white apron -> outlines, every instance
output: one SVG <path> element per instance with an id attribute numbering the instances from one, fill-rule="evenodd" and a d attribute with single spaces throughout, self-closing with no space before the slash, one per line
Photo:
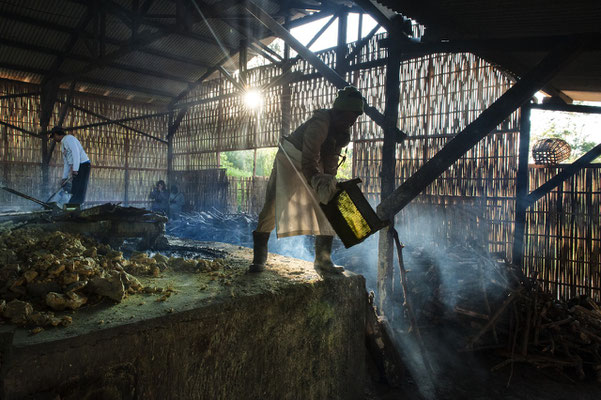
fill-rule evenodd
<path id="1" fill-rule="evenodd" d="M 276 230 L 278 238 L 300 235 L 323 235 L 334 236 L 335 232 L 328 221 L 319 204 L 315 191 L 310 187 L 301 171 L 301 162 L 302 152 L 287 140 L 282 140 L 276 156 L 276 195 L 275 208 Z"/>

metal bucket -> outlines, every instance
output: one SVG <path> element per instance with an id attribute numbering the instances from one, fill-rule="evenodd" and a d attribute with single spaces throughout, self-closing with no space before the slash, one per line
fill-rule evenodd
<path id="1" fill-rule="evenodd" d="M 380 220 L 362 193 L 357 184 L 362 182 L 359 178 L 339 183 L 336 185 L 341 189 L 327 205 L 320 204 L 328 220 L 338 235 L 347 249 L 361 242 L 374 233 L 386 226 L 387 222 Z"/>

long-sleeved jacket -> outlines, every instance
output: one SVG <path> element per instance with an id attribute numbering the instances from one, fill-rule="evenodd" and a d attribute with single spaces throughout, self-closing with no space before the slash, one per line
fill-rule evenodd
<path id="1" fill-rule="evenodd" d="M 64 163 L 63 174 L 63 179 L 69 178 L 69 173 L 71 168 L 75 171 L 79 171 L 79 167 L 81 163 L 89 162 L 89 159 L 80 142 L 72 135 L 65 135 L 61 141 L 61 149 Z"/>
<path id="2" fill-rule="evenodd" d="M 311 178 L 319 173 L 329 174 L 335 176 L 337 172 L 339 158 L 342 148 L 348 144 L 348 140 L 343 143 L 337 143 L 334 130 L 331 126 L 331 110 L 320 109 L 314 112 L 313 117 L 297 128 L 287 139 L 298 149 L 302 151 L 302 160 L 301 162 L 302 172 L 308 182 L 311 182 Z M 349 133 L 345 132 L 348 138 Z"/>

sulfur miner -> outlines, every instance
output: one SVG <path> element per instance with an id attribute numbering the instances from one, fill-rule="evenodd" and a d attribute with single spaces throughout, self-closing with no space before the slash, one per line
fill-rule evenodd
<path id="1" fill-rule="evenodd" d="M 315 111 L 312 117 L 298 128 L 289 136 L 281 140 L 267 188 L 265 204 L 260 214 L 257 227 L 253 234 L 253 261 L 249 268 L 249 272 L 260 272 L 264 270 L 268 252 L 267 245 L 271 231 L 276 228 L 278 238 L 299 235 L 315 235 L 315 268 L 323 272 L 340 273 L 342 268 L 334 266 L 331 260 L 331 253 L 334 231 L 320 207 L 319 203 L 327 204 L 336 193 L 336 177 L 342 150 L 350 141 L 350 129 L 363 112 L 364 102 L 362 95 L 356 88 L 349 86 L 339 91 L 331 109 L 323 109 Z"/>

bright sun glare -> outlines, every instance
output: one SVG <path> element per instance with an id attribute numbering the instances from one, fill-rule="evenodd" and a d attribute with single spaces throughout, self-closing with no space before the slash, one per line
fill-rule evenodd
<path id="1" fill-rule="evenodd" d="M 247 108 L 250 109 L 256 110 L 261 108 L 263 101 L 261 94 L 258 89 L 248 89 L 244 95 L 244 101 Z"/>

